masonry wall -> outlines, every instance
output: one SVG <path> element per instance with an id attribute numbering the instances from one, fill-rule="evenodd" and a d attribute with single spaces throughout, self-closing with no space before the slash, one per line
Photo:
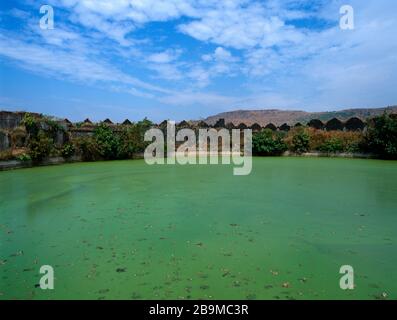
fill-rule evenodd
<path id="1" fill-rule="evenodd" d="M 9 134 L 0 130 L 0 151 L 2 151 L 6 150 L 10 148 L 10 139 Z"/>
<path id="2" fill-rule="evenodd" d="M 24 116 L 27 112 L 16 112 L 0 111 L 0 129 L 6 130 L 10 130 L 14 129 L 20 125 Z"/>

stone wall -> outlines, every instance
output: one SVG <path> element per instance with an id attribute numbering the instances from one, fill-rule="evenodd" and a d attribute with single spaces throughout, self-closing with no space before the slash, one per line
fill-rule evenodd
<path id="1" fill-rule="evenodd" d="M 16 112 L 0 111 L 0 129 L 10 130 L 15 128 L 19 126 L 26 112 Z"/>
<path id="2" fill-rule="evenodd" d="M 0 151 L 2 151 L 6 150 L 10 148 L 10 139 L 9 134 L 0 130 Z"/>

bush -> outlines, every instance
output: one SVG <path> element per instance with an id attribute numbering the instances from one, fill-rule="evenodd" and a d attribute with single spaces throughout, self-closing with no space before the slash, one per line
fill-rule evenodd
<path id="1" fill-rule="evenodd" d="M 64 128 L 63 127 L 59 125 L 59 123 L 47 116 L 45 117 L 44 117 L 41 123 L 42 123 L 42 126 L 44 126 L 45 130 L 50 137 L 55 140 L 57 140 L 56 139 L 58 132 L 65 132 Z"/>
<path id="2" fill-rule="evenodd" d="M 310 137 L 308 133 L 303 129 L 299 129 L 293 136 L 292 139 L 291 150 L 297 153 L 304 153 L 309 151 L 310 147 Z"/>
<path id="3" fill-rule="evenodd" d="M 67 158 L 68 158 L 72 157 L 75 153 L 75 149 L 73 145 L 69 143 L 67 144 L 66 144 L 62 147 L 61 152 L 62 157 Z"/>
<path id="4" fill-rule="evenodd" d="M 320 151 L 330 153 L 344 152 L 344 146 L 342 140 L 338 138 L 334 137 L 325 142 L 321 147 L 320 145 Z"/>
<path id="5" fill-rule="evenodd" d="M 25 162 L 30 161 L 32 160 L 30 155 L 28 154 L 22 154 L 18 156 L 17 156 L 16 160 L 17 158 L 17 160 Z"/>
<path id="6" fill-rule="evenodd" d="M 102 123 L 94 129 L 94 140 L 97 145 L 97 149 L 102 157 L 107 160 L 117 159 L 119 157 L 120 143 L 120 139 L 118 135 L 114 134 L 113 130 L 107 125 Z"/>
<path id="7" fill-rule="evenodd" d="M 253 153 L 259 155 L 269 156 L 276 155 L 280 155 L 287 150 L 287 145 L 283 140 L 281 135 L 274 133 L 269 129 L 265 129 L 265 130 L 253 135 Z"/>
<path id="8" fill-rule="evenodd" d="M 25 127 L 18 127 L 14 129 L 13 129 L 10 135 L 12 148 L 20 148 L 26 146 L 27 134 Z"/>
<path id="9" fill-rule="evenodd" d="M 79 138 L 74 139 L 74 145 L 75 149 L 79 155 L 81 155 L 83 160 L 86 161 L 92 161 L 101 160 L 102 158 L 98 149 L 98 146 L 95 140 L 91 137 L 83 137 Z"/>
<path id="10" fill-rule="evenodd" d="M 144 138 L 142 137 L 140 128 L 136 125 L 132 125 L 125 128 L 121 131 L 119 136 L 120 140 L 118 154 L 120 158 L 132 158 L 134 154 L 139 152 L 143 152 L 145 148 Z"/>
<path id="11" fill-rule="evenodd" d="M 352 132 L 336 131 L 326 132 L 326 131 L 309 128 L 307 131 L 309 135 L 310 139 L 309 146 L 309 150 L 319 151 L 332 153 L 337 152 L 359 152 L 363 150 L 364 140 L 363 134 L 360 132 Z"/>
<path id="12" fill-rule="evenodd" d="M 30 148 L 29 154 L 32 160 L 36 162 L 40 161 L 49 156 L 53 148 L 53 141 L 51 138 L 47 137 L 43 130 L 39 130 L 37 137 L 32 138 L 29 143 L 29 150 Z"/>
<path id="13" fill-rule="evenodd" d="M 375 153 L 384 158 L 397 159 L 397 119 L 386 114 L 383 115 L 378 117 L 373 118 L 369 123 L 368 131 L 366 137 L 366 141 L 367 147 L 369 151 Z"/>
<path id="14" fill-rule="evenodd" d="M 38 135 L 39 131 L 39 127 L 37 119 L 32 115 L 30 113 L 26 113 L 21 123 L 25 126 L 26 130 L 32 137 L 36 137 Z"/>

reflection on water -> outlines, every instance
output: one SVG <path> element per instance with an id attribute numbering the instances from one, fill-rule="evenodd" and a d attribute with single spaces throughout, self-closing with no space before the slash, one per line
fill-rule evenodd
<path id="1" fill-rule="evenodd" d="M 397 163 L 369 160 L 277 158 L 254 159 L 252 175 L 248 176 L 233 176 L 229 166 L 148 166 L 142 161 L 87 163 L 28 169 L 0 173 L 0 299 L 22 298 L 31 299 L 65 298 L 98 299 L 259 299 L 372 299 L 397 298 L 397 247 L 397 212 Z M 352 292 L 339 289 L 339 267 L 346 264 L 354 266 L 356 287 Z M 46 264 L 55 268 L 55 291 L 45 291 L 38 288 L 40 266 Z"/>

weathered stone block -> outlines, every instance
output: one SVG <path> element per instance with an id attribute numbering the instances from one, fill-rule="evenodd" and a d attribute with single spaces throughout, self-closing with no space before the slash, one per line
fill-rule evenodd
<path id="1" fill-rule="evenodd" d="M 6 150 L 10 148 L 10 139 L 8 133 L 7 133 L 0 131 L 0 151 L 2 151 Z"/>

